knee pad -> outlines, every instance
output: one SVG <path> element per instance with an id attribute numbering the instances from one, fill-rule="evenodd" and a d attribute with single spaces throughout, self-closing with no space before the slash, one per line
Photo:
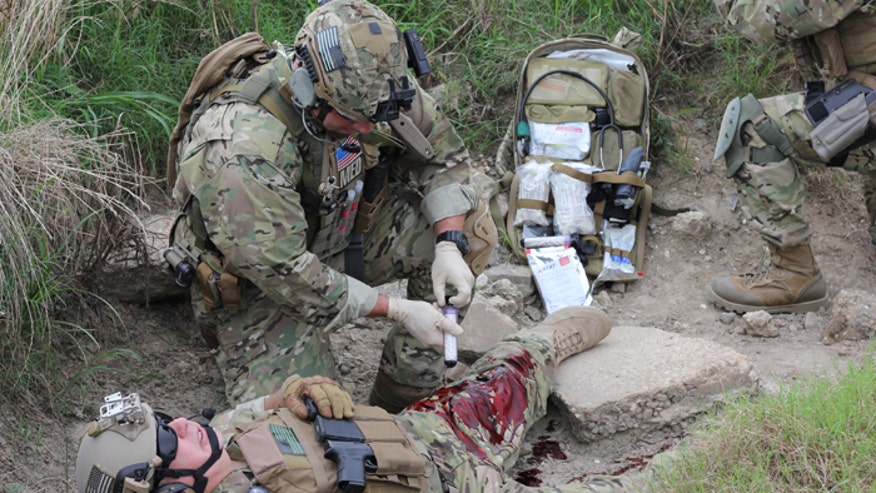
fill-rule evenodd
<path id="1" fill-rule="evenodd" d="M 781 161 L 791 153 L 793 149 L 790 140 L 783 134 L 781 130 L 765 113 L 762 105 L 751 93 L 743 98 L 735 98 L 728 103 L 724 113 L 713 159 L 717 159 L 721 156 L 725 156 L 726 176 L 729 178 L 735 175 L 744 162 L 765 163 Z M 743 127 L 750 123 L 753 131 L 763 140 L 763 145 L 755 146 L 742 140 Z"/>
<path id="2" fill-rule="evenodd" d="M 470 267 L 475 276 L 479 275 L 485 268 L 490 255 L 497 244 L 498 238 L 498 231 L 484 200 L 479 199 L 477 208 L 466 217 L 463 227 L 463 231 L 470 243 L 470 251 L 464 258 Z"/>

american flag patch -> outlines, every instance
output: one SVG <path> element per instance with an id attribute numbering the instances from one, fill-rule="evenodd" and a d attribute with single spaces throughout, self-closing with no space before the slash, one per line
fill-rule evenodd
<path id="1" fill-rule="evenodd" d="M 114 477 L 99 469 L 98 465 L 93 465 L 87 480 L 85 492 L 88 493 L 108 493 L 113 491 L 113 486 L 115 481 Z"/>
<path id="2" fill-rule="evenodd" d="M 357 159 L 361 154 L 361 148 L 358 141 L 352 137 L 348 137 L 345 141 L 343 145 L 349 145 L 348 148 L 355 148 L 356 152 L 348 152 L 339 146 L 336 150 L 337 169 L 340 171 L 344 169 Z"/>
<path id="3" fill-rule="evenodd" d="M 338 35 L 338 27 L 334 26 L 317 33 L 316 38 L 319 54 L 322 61 L 325 72 L 329 72 L 346 66 L 344 54 L 340 46 Z"/>

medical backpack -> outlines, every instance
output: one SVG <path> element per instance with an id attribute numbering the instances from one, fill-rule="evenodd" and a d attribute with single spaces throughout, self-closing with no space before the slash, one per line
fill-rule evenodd
<path id="1" fill-rule="evenodd" d="M 508 240 L 516 258 L 525 263 L 530 248 L 561 243 L 575 250 L 589 278 L 596 283 L 612 281 L 625 282 L 635 280 L 643 275 L 646 228 L 651 209 L 652 190 L 645 180 L 649 167 L 649 80 L 642 61 L 620 40 L 637 38 L 622 30 L 612 43 L 602 36 L 587 34 L 547 42 L 533 49 L 524 61 L 516 97 L 515 114 L 497 157 L 497 168 L 509 178 L 509 208 L 505 223 Z"/>

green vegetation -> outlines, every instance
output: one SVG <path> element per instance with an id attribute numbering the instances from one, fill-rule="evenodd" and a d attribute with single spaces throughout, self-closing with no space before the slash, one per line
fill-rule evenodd
<path id="1" fill-rule="evenodd" d="M 84 276 L 101 265 L 116 241 L 126 241 L 125 231 L 136 231 L 135 210 L 141 203 L 142 174 L 126 159 L 134 149 L 130 132 L 111 126 L 108 131 L 94 132 L 93 125 L 99 120 L 79 122 L 61 118 L 53 112 L 41 111 L 50 95 L 37 89 L 49 82 L 38 83 L 45 59 L 41 56 L 62 40 L 68 18 L 61 4 L 49 9 L 42 1 L 22 4 L 16 16 L 4 10 L 0 25 L 8 35 L 0 38 L 0 73 L 18 75 L 4 79 L 0 98 L 6 110 L 0 116 L 0 195 L 0 335 L 5 341 L 0 353 L 0 383 L 6 390 L 2 398 L 34 399 L 39 404 L 56 403 L 44 396 L 62 397 L 71 383 L 58 355 L 77 348 L 86 360 L 97 339 L 90 326 L 64 318 L 80 312 L 80 302 L 99 300 L 85 291 Z"/>
<path id="2" fill-rule="evenodd" d="M 114 245 L 135 238 L 146 182 L 163 178 L 167 139 L 176 119 L 176 107 L 200 58 L 223 42 L 247 31 L 258 30 L 268 39 L 291 43 L 305 15 L 315 7 L 315 0 L 210 1 L 158 0 L 88 0 L 68 1 L 0 0 L 0 74 L 0 98 L 4 111 L 0 118 L 0 227 L 0 384 L 5 396 L 62 410 L 62 401 L 75 399 L 94 374 L 119 368 L 113 358 L 136 358 L 129 350 L 113 348 L 111 329 L 126 322 L 87 288 L 91 273 L 101 268 Z M 672 119 L 691 113 L 715 125 L 729 96 L 749 92 L 768 94 L 799 87 L 800 79 L 781 50 L 755 47 L 727 30 L 710 2 L 671 2 L 664 0 L 599 0 L 573 2 L 524 0 L 412 0 L 380 3 L 406 29 L 417 28 L 430 55 L 434 85 L 444 85 L 440 100 L 474 153 L 493 154 L 507 127 L 522 60 L 536 44 L 585 31 L 611 37 L 624 25 L 644 35 L 638 52 L 649 71 L 652 89 L 653 149 L 669 163 L 689 163 L 672 142 Z M 708 423 L 670 479 L 672 491 L 866 491 L 876 472 L 873 456 L 874 371 L 872 365 L 853 368 L 838 383 L 818 382 L 786 390 L 781 396 L 737 402 Z M 91 323 L 90 316 L 97 307 L 113 322 Z M 717 80 L 712 68 L 725 67 Z"/>
<path id="3" fill-rule="evenodd" d="M 722 107 L 728 95 L 760 90 L 780 80 L 768 68 L 784 65 L 777 52 L 753 46 L 727 31 L 710 2 L 659 2 L 651 0 L 604 0 L 588 2 L 557 2 L 493 0 L 470 2 L 432 0 L 379 3 L 405 29 L 417 29 L 429 53 L 436 83 L 448 86 L 443 104 L 474 153 L 493 153 L 507 127 L 509 106 L 522 61 L 531 48 L 550 39 L 589 31 L 611 38 L 623 25 L 644 35 L 638 51 L 651 76 L 653 101 L 672 100 L 675 94 L 686 94 L 684 101 L 699 110 Z M 305 15 L 315 7 L 315 0 L 242 2 L 228 0 L 204 2 L 122 0 L 113 2 L 93 0 L 58 9 L 57 28 L 34 48 L 33 59 L 48 54 L 27 78 L 27 112 L 36 119 L 56 114 L 88 126 L 94 136 L 122 127 L 136 134 L 146 171 L 153 176 L 163 175 L 166 140 L 175 121 L 176 108 L 201 57 L 223 42 L 247 31 L 258 30 L 267 40 L 291 43 Z M 713 79 L 713 66 L 729 67 L 721 79 L 702 85 L 702 79 Z M 669 149 L 668 135 L 657 135 L 658 149 Z"/>
<path id="4" fill-rule="evenodd" d="M 663 486 L 666 490 L 678 493 L 695 492 L 781 491 L 808 492 L 841 491 L 857 492 L 874 491 L 873 479 L 876 475 L 876 391 L 876 370 L 871 356 L 863 365 L 850 365 L 837 381 L 824 378 L 803 381 L 776 394 L 757 398 L 743 397 L 733 402 L 722 412 L 704 421 L 687 446 L 679 451 L 680 456 L 666 476 Z"/>

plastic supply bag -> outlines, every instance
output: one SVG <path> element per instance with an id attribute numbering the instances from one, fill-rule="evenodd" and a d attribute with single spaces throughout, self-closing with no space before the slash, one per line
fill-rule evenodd
<path id="1" fill-rule="evenodd" d="M 550 193 L 550 163 L 540 163 L 534 160 L 530 160 L 518 168 L 517 172 L 519 177 L 518 194 L 518 208 L 515 215 L 514 226 L 521 226 L 526 225 L 549 226 L 550 222 L 546 215 L 545 210 L 525 207 L 526 201 L 531 200 L 547 205 Z"/>
<path id="2" fill-rule="evenodd" d="M 587 204 L 587 197 L 591 188 L 590 184 L 561 172 L 553 171 L 550 176 L 550 185 L 555 207 L 554 214 L 554 226 L 556 235 L 569 236 L 575 234 L 586 235 L 595 234 L 595 222 L 593 212 Z M 591 174 L 599 169 L 592 166 L 580 163 L 566 162 L 565 166 L 587 174 Z"/>
<path id="3" fill-rule="evenodd" d="M 602 233 L 604 242 L 604 256 L 603 269 L 597 278 L 597 282 L 602 282 L 626 279 L 635 274 L 636 270 L 628 256 L 634 247 L 636 238 L 636 224 L 627 224 L 621 227 L 616 227 L 606 222 Z"/>
<path id="4" fill-rule="evenodd" d="M 531 121 L 529 125 L 531 133 L 531 143 L 530 154 L 551 157 L 566 160 L 583 160 L 589 155 L 591 143 L 591 134 L 589 123 L 585 122 L 543 123 Z"/>

